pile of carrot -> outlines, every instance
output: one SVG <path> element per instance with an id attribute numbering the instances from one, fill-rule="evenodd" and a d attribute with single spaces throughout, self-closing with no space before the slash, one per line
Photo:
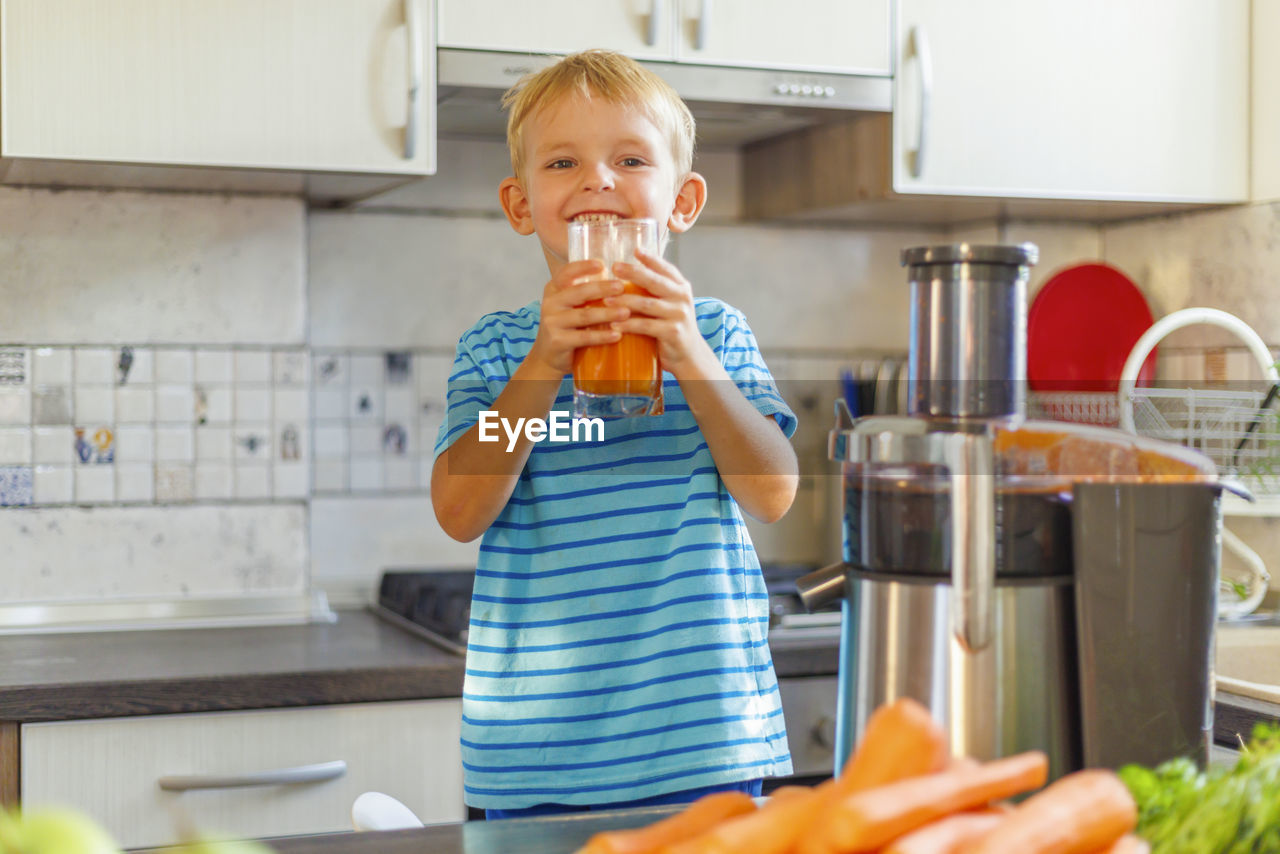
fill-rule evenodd
<path id="1" fill-rule="evenodd" d="M 1133 834 L 1138 810 L 1126 786 L 1111 771 L 1091 769 L 1067 775 L 1047 786 L 1048 758 L 1037 750 L 987 762 L 949 758 L 946 735 L 921 704 L 903 698 L 878 709 L 869 720 L 863 737 L 839 775 L 814 787 L 790 786 L 778 789 L 761 805 L 741 792 L 723 792 L 705 796 L 678 813 L 645 827 L 599 833 L 589 839 L 578 854 L 910 854 L 1149 854 L 1149 845 Z M 1014 807 L 1005 800 L 1040 789 Z"/>

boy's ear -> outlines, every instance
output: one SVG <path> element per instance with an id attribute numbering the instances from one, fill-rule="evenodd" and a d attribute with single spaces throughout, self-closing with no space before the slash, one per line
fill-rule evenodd
<path id="1" fill-rule="evenodd" d="M 707 184 L 703 176 L 695 172 L 689 172 L 678 190 L 673 209 L 668 221 L 668 227 L 671 232 L 681 233 L 691 228 L 705 206 L 707 198 Z"/>
<path id="2" fill-rule="evenodd" d="M 500 183 L 499 194 L 502 207 L 513 229 L 518 233 L 525 236 L 533 234 L 534 230 L 529 201 L 520 181 L 514 177 L 508 177 Z"/>

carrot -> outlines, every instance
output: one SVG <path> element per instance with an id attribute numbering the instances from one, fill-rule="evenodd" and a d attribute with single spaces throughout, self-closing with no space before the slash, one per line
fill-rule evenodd
<path id="1" fill-rule="evenodd" d="M 743 791 L 725 791 L 705 795 L 692 803 L 680 812 L 644 827 L 597 833 L 579 850 L 577 854 L 649 854 L 666 845 L 693 837 L 729 818 L 756 810 L 754 799 Z"/>
<path id="2" fill-rule="evenodd" d="M 959 854 L 965 847 L 990 832 L 1003 820 L 1007 813 L 999 810 L 980 811 L 956 813 L 933 822 L 900 837 L 883 850 L 883 854 Z"/>
<path id="3" fill-rule="evenodd" d="M 1127 788 L 1117 775 L 1108 770 L 1088 769 L 1065 776 L 1023 802 L 990 834 L 974 846 L 972 854 L 1003 854 L 1014 851 L 1030 854 L 1090 854 L 1104 848 L 1135 828 L 1137 821 L 1137 807 Z"/>
<path id="4" fill-rule="evenodd" d="M 946 734 L 923 705 L 912 699 L 904 697 L 876 709 L 868 719 L 864 733 L 850 760 L 837 779 L 837 789 L 846 793 L 864 790 L 903 779 L 942 770 L 948 760 L 948 743 Z"/>
<path id="5" fill-rule="evenodd" d="M 905 834 L 948 815 L 977 807 L 1042 786 L 1047 778 L 1047 757 L 1041 752 L 1033 751 L 985 763 L 975 768 L 961 766 L 845 795 L 835 800 L 823 814 L 819 823 L 799 841 L 798 854 L 828 854 L 835 851 L 844 854 L 874 851 Z M 1018 851 L 1016 847 L 1004 851 Z"/>
<path id="6" fill-rule="evenodd" d="M 830 779 L 811 789 L 800 787 L 785 787 L 799 791 L 788 791 L 780 797 L 781 788 L 756 812 L 731 818 L 697 837 L 661 850 L 661 854 L 783 854 L 790 851 L 797 837 L 831 801 L 835 792 L 834 781 Z"/>
<path id="7" fill-rule="evenodd" d="M 1132 834 L 1126 834 L 1118 839 L 1111 845 L 1098 850 L 1095 854 L 1150 854 L 1151 849 L 1149 843 L 1139 837 Z"/>

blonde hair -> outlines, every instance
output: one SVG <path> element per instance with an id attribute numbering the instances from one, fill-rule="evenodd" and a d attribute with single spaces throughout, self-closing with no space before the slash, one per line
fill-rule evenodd
<path id="1" fill-rule="evenodd" d="M 578 93 L 586 97 L 598 96 L 612 104 L 639 107 L 653 124 L 669 135 L 678 178 L 682 178 L 691 171 L 696 130 L 694 119 L 687 106 L 671 86 L 656 74 L 642 67 L 632 59 L 614 51 L 593 49 L 566 56 L 554 64 L 524 77 L 503 95 L 502 107 L 508 110 L 507 138 L 513 170 L 517 178 L 522 178 L 524 168 L 523 129 L 530 116 L 568 94 Z"/>

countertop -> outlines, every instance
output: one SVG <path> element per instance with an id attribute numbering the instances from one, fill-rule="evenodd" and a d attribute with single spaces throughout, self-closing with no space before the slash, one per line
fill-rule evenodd
<path id="1" fill-rule="evenodd" d="M 27 722 L 448 697 L 461 696 L 464 660 L 360 609 L 340 610 L 337 623 L 269 627 L 159 630 L 0 636 L 0 721 Z M 822 676 L 837 672 L 838 650 L 835 632 L 772 643 L 776 667 L 780 676 Z"/>

